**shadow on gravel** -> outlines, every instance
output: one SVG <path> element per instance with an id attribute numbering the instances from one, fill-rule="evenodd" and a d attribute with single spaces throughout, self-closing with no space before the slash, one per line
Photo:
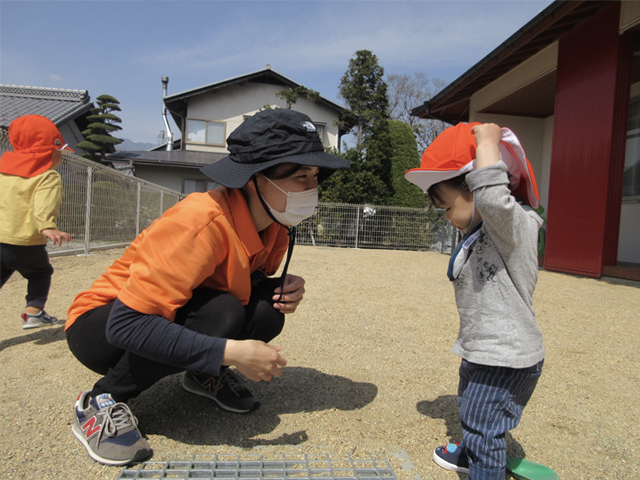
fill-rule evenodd
<path id="1" fill-rule="evenodd" d="M 60 327 L 42 327 L 38 329 L 26 330 L 21 330 L 25 333 L 20 336 L 0 341 L 0 351 L 18 345 L 32 342 L 36 345 L 44 345 L 58 341 L 65 340 L 64 329 L 64 324 L 65 320 L 60 319 Z"/>
<path id="2" fill-rule="evenodd" d="M 182 374 L 173 375 L 162 380 L 128 404 L 138 419 L 141 431 L 146 434 L 160 435 L 179 442 L 196 445 L 229 445 L 247 448 L 264 445 L 300 445 L 308 440 L 307 432 L 303 430 L 284 434 L 275 439 L 254 439 L 254 437 L 272 432 L 281 422 L 280 415 L 310 412 L 333 409 L 346 410 L 360 409 L 373 401 L 377 394 L 377 385 L 356 382 L 344 377 L 325 374 L 315 369 L 302 367 L 284 367 L 282 376 L 269 382 L 245 382 L 251 391 L 261 400 L 261 405 L 256 411 L 246 414 L 237 414 L 223 411 L 213 401 L 184 391 L 181 385 Z"/>
<path id="3" fill-rule="evenodd" d="M 462 432 L 457 401 L 457 396 L 453 395 L 438 396 L 434 401 L 419 401 L 416 406 L 418 412 L 428 417 L 436 419 L 444 419 L 446 427 L 446 435 L 448 438 L 447 442 L 461 442 L 462 438 Z M 507 432 L 506 436 L 507 444 L 507 453 L 508 457 L 521 458 L 525 458 L 525 453 L 523 448 L 519 442 L 513 438 L 511 434 Z M 441 445 L 432 445 L 434 449 Z M 524 414 L 526 416 L 526 408 Z M 442 444 L 446 443 L 443 440 Z"/>

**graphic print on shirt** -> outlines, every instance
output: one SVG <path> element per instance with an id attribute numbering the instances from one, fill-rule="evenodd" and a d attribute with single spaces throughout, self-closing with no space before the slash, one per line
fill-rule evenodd
<path id="1" fill-rule="evenodd" d="M 478 257 L 474 259 L 477 269 L 476 278 L 481 283 L 495 282 L 495 276 L 497 272 L 497 266 L 494 264 L 484 260 L 483 255 L 486 247 L 490 252 L 490 246 L 488 241 L 488 237 L 483 231 L 477 240 L 475 247 L 475 253 Z"/>

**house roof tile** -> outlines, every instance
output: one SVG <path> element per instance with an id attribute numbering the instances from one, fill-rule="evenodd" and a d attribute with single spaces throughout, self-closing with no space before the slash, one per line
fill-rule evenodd
<path id="1" fill-rule="evenodd" d="M 87 112 L 94 107 L 87 90 L 77 90 L 8 85 L 0 85 L 0 126 L 8 127 L 14 119 L 22 115 L 35 114 L 47 117 L 57 125 L 63 124 Z"/>

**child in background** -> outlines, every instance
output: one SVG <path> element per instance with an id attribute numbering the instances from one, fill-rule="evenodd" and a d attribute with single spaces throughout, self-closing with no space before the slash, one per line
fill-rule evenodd
<path id="1" fill-rule="evenodd" d="M 14 152 L 5 152 L 0 159 L 0 289 L 16 270 L 28 281 L 25 311 L 22 313 L 23 329 L 30 329 L 55 324 L 59 319 L 47 314 L 44 309 L 48 297 L 53 271 L 46 248 L 48 238 L 56 245 L 62 245 L 62 240 L 71 241 L 70 235 L 57 229 L 56 222 L 63 195 L 61 177 L 54 169 L 61 164 L 63 150 L 69 150 L 55 124 L 48 119 L 38 115 L 27 115 L 14 119 L 9 128 L 9 137 Z"/>
<path id="2" fill-rule="evenodd" d="M 435 448 L 432 459 L 442 468 L 468 474 L 471 480 L 505 479 L 507 454 L 506 433 L 516 427 L 538 381 L 545 356 L 541 333 L 537 326 L 532 301 L 538 270 L 537 241 L 542 219 L 530 209 L 538 206 L 537 189 L 533 172 L 517 139 L 510 130 L 491 124 L 458 124 L 445 130 L 425 151 L 420 168 L 407 171 L 405 177 L 426 191 L 434 204 L 446 210 L 447 219 L 465 235 L 451 257 L 447 275 L 453 283 L 460 320 L 460 330 L 452 352 L 462 357 L 459 373 L 458 401 L 463 434 L 462 443 Z M 515 200 L 519 195 L 529 207 L 521 205 Z"/>

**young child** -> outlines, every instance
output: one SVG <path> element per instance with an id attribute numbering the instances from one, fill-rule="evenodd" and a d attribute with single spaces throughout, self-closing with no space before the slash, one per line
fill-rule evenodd
<path id="1" fill-rule="evenodd" d="M 451 257 L 447 275 L 453 283 L 460 320 L 460 330 L 452 352 L 462 357 L 459 373 L 458 401 L 463 434 L 462 443 L 435 448 L 432 459 L 442 468 L 468 474 L 471 480 L 505 479 L 507 448 L 505 434 L 516 427 L 538 381 L 545 356 L 541 333 L 536 324 L 532 301 L 538 270 L 537 239 L 542 220 L 530 207 L 538 208 L 537 189 L 533 172 L 517 139 L 511 131 L 492 124 L 458 124 L 445 130 L 425 151 L 420 168 L 407 171 L 405 177 L 426 191 L 435 205 L 445 209 L 447 219 L 465 235 Z M 528 207 L 517 202 L 519 195 Z"/>
<path id="2" fill-rule="evenodd" d="M 63 150 L 69 150 L 55 124 L 48 119 L 38 115 L 27 115 L 14 119 L 9 128 L 9 137 L 14 152 L 5 152 L 0 159 L 0 289 L 17 270 L 28 281 L 25 311 L 22 313 L 23 329 L 30 329 L 55 324 L 59 319 L 47 314 L 44 309 L 50 287 L 53 270 L 45 247 L 49 238 L 56 245 L 62 245 L 62 240 L 71 241 L 70 235 L 57 229 L 56 222 L 63 194 L 61 177 L 54 169 L 61 163 Z"/>

